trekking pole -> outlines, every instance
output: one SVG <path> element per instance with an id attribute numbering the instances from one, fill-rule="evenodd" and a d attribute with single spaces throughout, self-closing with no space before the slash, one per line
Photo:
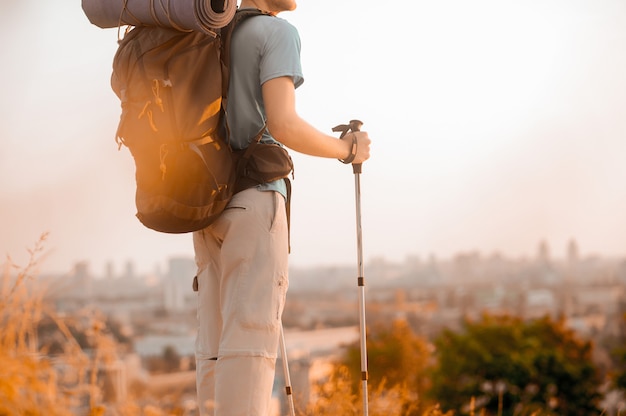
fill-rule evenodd
<path id="1" fill-rule="evenodd" d="M 285 382 L 285 388 L 289 409 L 289 416 L 295 416 L 294 400 L 293 400 L 291 383 L 289 369 L 288 364 L 287 353 L 282 322 L 281 321 L 280 334 L 280 344 L 282 360 Z"/>
<path id="2" fill-rule="evenodd" d="M 358 276 L 357 280 L 359 291 L 359 311 L 360 333 L 361 382 L 362 383 L 363 415 L 368 416 L 368 392 L 367 388 L 368 372 L 366 336 L 365 292 L 365 284 L 363 260 L 361 213 L 361 201 L 360 176 L 362 169 L 362 164 L 352 164 L 355 181 L 356 216 L 357 248 Z M 349 124 L 336 126 L 333 131 L 337 132 L 342 131 L 341 138 L 351 131 L 355 132 L 359 131 L 363 123 L 358 120 L 351 120 Z"/>

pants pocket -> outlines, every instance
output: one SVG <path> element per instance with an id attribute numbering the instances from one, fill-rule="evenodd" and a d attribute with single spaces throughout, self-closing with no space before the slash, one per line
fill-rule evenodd
<path id="1" fill-rule="evenodd" d="M 280 327 L 281 318 L 285 303 L 288 286 L 288 278 L 284 275 L 273 276 L 270 282 L 260 276 L 249 276 L 249 279 L 242 279 L 242 284 L 239 289 L 240 300 L 239 307 L 239 317 L 241 325 L 247 329 L 266 330 L 274 331 Z"/>
<path id="2" fill-rule="evenodd" d="M 280 193 L 276 192 L 272 192 L 273 196 L 273 214 L 270 225 L 270 232 L 275 233 L 286 232 L 287 222 L 285 202 L 284 197 Z"/>

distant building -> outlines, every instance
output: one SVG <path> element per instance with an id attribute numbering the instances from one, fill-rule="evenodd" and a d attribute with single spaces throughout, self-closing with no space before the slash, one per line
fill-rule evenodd
<path id="1" fill-rule="evenodd" d="M 167 312 L 180 312 L 195 308 L 195 304 L 192 300 L 194 293 L 192 289 L 193 279 L 197 272 L 197 267 L 193 258 L 181 257 L 169 259 L 169 268 L 164 280 L 164 307 Z"/>
<path id="2" fill-rule="evenodd" d="M 75 264 L 73 280 L 75 283 L 75 290 L 76 294 L 83 297 L 88 299 L 92 297 L 93 293 L 93 278 L 89 270 L 89 266 L 87 262 L 80 262 Z"/>
<path id="3" fill-rule="evenodd" d="M 556 317 L 557 311 L 557 300 L 553 291 L 549 289 L 541 288 L 536 289 L 531 289 L 527 291 L 526 298 L 526 318 L 539 318 L 546 315 Z"/>

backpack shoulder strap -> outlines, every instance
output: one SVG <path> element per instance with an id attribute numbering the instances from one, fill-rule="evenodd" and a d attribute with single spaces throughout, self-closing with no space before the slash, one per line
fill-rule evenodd
<path id="1" fill-rule="evenodd" d="M 220 59 L 222 67 L 222 71 L 223 75 L 222 80 L 223 102 L 225 103 L 227 99 L 230 70 L 229 72 L 230 64 L 230 47 L 232 35 L 236 26 L 248 18 L 255 16 L 264 15 L 271 16 L 270 12 L 263 11 L 259 9 L 251 8 L 247 8 L 243 9 L 238 9 L 230 23 L 220 31 L 221 45 L 221 50 Z"/>

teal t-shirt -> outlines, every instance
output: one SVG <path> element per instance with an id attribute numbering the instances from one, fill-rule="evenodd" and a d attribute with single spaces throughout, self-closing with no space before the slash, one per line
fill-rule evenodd
<path id="1" fill-rule="evenodd" d="M 265 125 L 266 116 L 261 87 L 266 81 L 283 76 L 291 77 L 297 89 L 304 81 L 301 67 L 300 54 L 301 47 L 299 35 L 296 28 L 285 20 L 278 17 L 262 15 L 248 18 L 236 28 L 231 41 L 230 83 L 228 96 L 227 115 L 230 132 L 230 144 L 235 149 L 245 148 Z M 286 195 L 285 181 L 280 180 L 259 186 L 260 190 L 276 190 Z M 266 130 L 261 140 L 265 142 L 278 142 L 271 136 L 271 132 Z"/>

